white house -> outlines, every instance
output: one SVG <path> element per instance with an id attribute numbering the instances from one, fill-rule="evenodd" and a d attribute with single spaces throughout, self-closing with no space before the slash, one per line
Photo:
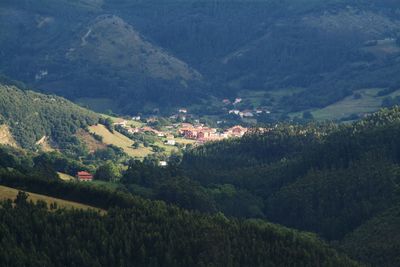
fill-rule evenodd
<path id="1" fill-rule="evenodd" d="M 160 161 L 159 164 L 159 166 L 164 167 L 165 167 L 169 164 L 165 161 Z"/>
<path id="2" fill-rule="evenodd" d="M 240 111 L 238 110 L 231 110 L 230 109 L 229 114 L 233 114 L 238 115 L 240 114 Z"/>
<path id="3" fill-rule="evenodd" d="M 141 116 L 134 116 L 133 115 L 132 120 L 136 121 L 140 121 L 141 120 Z"/>
<path id="4" fill-rule="evenodd" d="M 171 146 L 175 146 L 176 142 L 175 140 L 171 139 L 170 139 L 165 142 L 166 144 Z"/>

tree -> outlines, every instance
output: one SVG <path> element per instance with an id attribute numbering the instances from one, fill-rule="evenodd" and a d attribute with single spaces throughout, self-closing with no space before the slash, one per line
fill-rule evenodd
<path id="1" fill-rule="evenodd" d="M 97 170 L 94 177 L 96 180 L 109 181 L 115 181 L 119 179 L 121 175 L 119 168 L 113 163 L 110 161 L 108 161 L 97 169 Z"/>
<path id="2" fill-rule="evenodd" d="M 131 146 L 135 149 L 138 149 L 140 146 L 141 145 L 137 142 L 136 142 Z"/>
<path id="3" fill-rule="evenodd" d="M 26 192 L 20 191 L 19 191 L 14 202 L 18 207 L 26 206 L 28 201 L 27 201 L 29 196 Z"/>

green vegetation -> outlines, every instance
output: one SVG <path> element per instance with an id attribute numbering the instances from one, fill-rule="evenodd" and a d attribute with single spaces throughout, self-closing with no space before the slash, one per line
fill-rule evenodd
<path id="1" fill-rule="evenodd" d="M 44 202 L 39 202 L 35 205 L 26 201 L 26 196 L 21 192 L 15 201 L 15 208 L 11 201 L 3 202 L 0 207 L 0 228 L 2 249 L 0 253 L 0 264 L 8 266 L 39 265 L 44 266 L 171 266 L 287 266 L 294 264 L 298 266 L 322 265 L 327 266 L 358 266 L 356 263 L 337 253 L 310 235 L 296 232 L 262 222 L 246 222 L 226 219 L 223 215 L 207 216 L 185 212 L 173 207 L 168 207 L 160 203 L 137 202 L 134 207 L 127 209 L 113 209 L 103 216 L 93 212 L 56 210 L 56 212 L 49 212 Z"/>
<path id="2" fill-rule="evenodd" d="M 400 107 L 389 110 L 384 110 L 358 122 L 348 125 L 310 125 L 304 126 L 282 125 L 266 133 L 252 134 L 238 140 L 230 140 L 200 147 L 184 155 L 182 166 L 187 176 L 198 182 L 200 187 L 205 189 L 217 209 L 230 215 L 248 217 L 261 217 L 286 226 L 318 233 L 326 239 L 339 241 L 348 235 L 352 235 L 345 247 L 351 254 L 362 260 L 380 265 L 393 264 L 397 259 L 394 247 L 386 246 L 372 227 L 368 227 L 368 221 L 397 205 L 400 196 L 398 189 L 400 182 L 399 177 L 400 169 L 398 151 L 400 140 L 398 136 L 400 129 Z M 362 236 L 370 238 L 368 243 L 358 250 L 358 246 L 363 242 Z M 375 219 L 382 224 L 382 231 L 386 228 L 384 219 Z M 379 255 L 387 255 L 380 259 Z M 374 253 L 368 254 L 374 248 Z"/>
<path id="3" fill-rule="evenodd" d="M 341 245 L 341 249 L 347 251 L 348 254 L 365 262 L 369 262 L 376 266 L 386 266 L 390 267 L 399 266 L 400 262 L 399 253 L 399 245 L 400 235 L 399 231 L 400 219 L 400 206 L 396 205 L 395 207 L 372 219 L 367 222 L 353 232 L 344 239 Z"/>
<path id="4" fill-rule="evenodd" d="M 117 207 L 125 209 L 145 203 L 158 206 L 154 200 L 161 200 L 188 210 L 194 210 L 186 214 L 197 214 L 196 211 L 212 214 L 222 213 L 241 218 L 257 218 L 300 230 L 314 232 L 358 260 L 379 265 L 389 265 L 396 261 L 396 246 L 383 245 L 384 239 L 374 231 L 379 228 L 383 235 L 396 236 L 396 208 L 399 204 L 400 160 L 398 150 L 400 146 L 400 107 L 389 110 L 385 109 L 353 124 L 339 125 L 335 124 L 279 125 L 264 132 L 255 131 L 246 135 L 241 139 L 233 139 L 208 144 L 189 150 L 182 155 L 174 153 L 168 160 L 168 166 L 160 167 L 156 155 L 147 157 L 142 161 L 132 160 L 127 163 L 127 168 L 121 168 L 116 164 L 119 160 L 112 162 L 108 161 L 119 153 L 103 151 L 93 154 L 95 165 L 83 165 L 79 161 L 66 158 L 56 152 L 37 155 L 8 147 L 0 148 L 0 184 L 14 188 L 76 202 L 106 210 Z M 60 183 L 58 172 L 73 175 L 78 170 L 88 170 L 93 172 L 97 169 L 95 183 Z M 369 241 L 361 247 L 364 239 Z M 151 199 L 146 201 L 137 196 Z"/>
<path id="5" fill-rule="evenodd" d="M 15 155 L 18 151 L 8 148 L 0 148 L 0 180 L 2 195 L 6 198 L 14 198 L 16 190 L 11 188 L 28 190 L 30 198 L 35 200 L 36 204 L 27 201 L 28 197 L 27 193 L 19 192 L 14 201 L 8 200 L 0 203 L 0 241 L 2 248 L 0 255 L 0 265 L 9 266 L 39 265 L 43 266 L 122 266 L 165 266 L 165 264 L 179 266 L 269 266 L 286 266 L 294 264 L 298 266 L 320 265 L 329 266 L 359 266 L 354 262 L 335 251 L 313 235 L 308 233 L 302 233 L 259 220 L 240 220 L 226 217 L 220 213 L 209 215 L 186 211 L 159 201 L 150 201 L 120 192 L 98 187 L 94 187 L 87 183 L 65 183 L 47 175 L 51 174 L 51 165 L 28 165 L 29 155 Z M 106 213 L 80 210 L 65 210 L 71 206 L 75 209 L 87 209 L 88 206 L 106 210 Z M 41 161 L 33 160 L 32 164 Z"/>
<path id="6" fill-rule="evenodd" d="M 29 91 L 24 91 L 15 87 L 4 85 L 0 85 L 1 94 L 0 95 L 0 119 L 2 123 L 8 125 L 15 140 L 24 148 L 34 149 L 38 144 L 38 141 L 44 137 L 48 137 L 51 144 L 55 147 L 74 153 L 78 153 L 82 148 L 79 142 L 74 136 L 78 129 L 87 127 L 89 125 L 96 123 L 98 119 L 97 115 L 89 111 L 79 107 L 64 99 L 54 96 L 40 94 Z"/>
<path id="7" fill-rule="evenodd" d="M 133 147 L 134 141 L 130 139 L 124 135 L 116 131 L 111 132 L 103 125 L 99 124 L 95 125 L 89 127 L 89 130 L 97 135 L 101 136 L 104 143 L 106 144 L 115 146 L 121 148 L 128 155 L 132 157 L 139 158 L 143 158 L 151 153 L 151 150 L 147 147 L 143 147 L 143 146 L 136 148 Z"/>

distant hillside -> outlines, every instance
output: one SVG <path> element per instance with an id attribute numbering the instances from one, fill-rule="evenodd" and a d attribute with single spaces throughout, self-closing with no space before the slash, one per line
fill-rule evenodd
<path id="1" fill-rule="evenodd" d="M 11 60 L 10 64 L 0 66 L 4 73 L 14 78 L 25 82 L 35 88 L 69 98 L 90 106 L 97 107 L 96 103 L 102 99 L 107 99 L 114 111 L 128 113 L 144 110 L 151 111 L 162 104 L 165 108 L 197 99 L 201 92 L 202 77 L 196 70 L 177 58 L 170 52 L 153 43 L 122 18 L 101 8 L 103 1 L 61 1 L 56 4 L 51 1 L 29 1 L 23 2 L 6 1 L 0 4 L 0 25 L 6 25 L 6 32 L 0 36 L 0 52 L 3 56 L 23 53 L 18 59 L 7 56 L 7 60 Z M 22 43 L 28 40 L 32 41 L 31 50 Z"/>
<path id="2" fill-rule="evenodd" d="M 65 149 L 72 148 L 78 142 L 74 135 L 78 129 L 84 128 L 97 122 L 99 117 L 94 113 L 80 107 L 62 98 L 51 95 L 45 95 L 29 91 L 25 91 L 9 85 L 0 84 L 0 121 L 3 131 L 2 141 L 7 139 L 9 144 L 12 144 L 14 139 L 21 147 L 31 149 L 40 144 L 46 141 L 56 148 Z M 13 136 L 7 135 L 8 128 Z"/>
<path id="3" fill-rule="evenodd" d="M 220 0 L 214 1 L 188 0 L 177 3 L 173 1 L 89 0 L 68 1 L 32 0 L 20 1 L 4 0 L 0 5 L 0 25 L 4 25 L 0 40 L 0 53 L 4 59 L 0 65 L 1 71 L 36 88 L 61 95 L 99 109 L 108 109 L 129 114 L 140 111 L 152 112 L 155 107 L 164 111 L 184 105 L 198 104 L 201 99 L 211 102 L 210 96 L 216 96 L 220 99 L 242 94 L 249 91 L 264 92 L 256 103 L 272 110 L 271 117 L 278 118 L 283 114 L 323 108 L 351 96 L 356 91 L 373 89 L 381 91 L 372 110 L 381 105 L 381 98 L 400 88 L 400 81 L 397 74 L 400 70 L 400 23 L 399 16 L 400 4 L 396 1 L 343 0 L 229 1 Z M 350 115 L 371 112 L 368 106 L 364 109 L 350 110 Z M 339 118 L 349 116 L 337 114 Z M 273 95 L 279 91 L 279 98 Z"/>
<path id="4" fill-rule="evenodd" d="M 143 39 L 137 31 L 130 25 L 120 18 L 112 15 L 98 16 L 94 21 L 87 26 L 87 30 L 81 34 L 76 42 L 69 50 L 67 54 L 67 58 L 74 62 L 79 61 L 83 63 L 105 65 L 111 68 L 120 69 L 126 69 L 128 75 L 142 75 L 167 80 L 179 79 L 185 81 L 200 79 L 200 74 L 190 68 L 183 62 L 166 53 L 167 52 Z"/>

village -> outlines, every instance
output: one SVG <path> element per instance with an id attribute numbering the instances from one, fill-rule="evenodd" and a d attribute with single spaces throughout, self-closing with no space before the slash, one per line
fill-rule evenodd
<path id="1" fill-rule="evenodd" d="M 160 138 L 165 138 L 165 145 L 176 146 L 176 136 L 187 140 L 191 140 L 198 144 L 214 141 L 218 141 L 229 138 L 241 138 L 249 129 L 238 125 L 223 130 L 206 126 L 205 124 L 184 122 L 175 123 L 161 127 L 163 129 L 156 129 L 147 125 L 137 126 L 130 124 L 128 120 L 124 120 L 119 122 L 113 123 L 115 127 L 120 127 L 125 130 L 130 134 L 147 133 L 151 133 Z M 148 123 L 155 122 L 155 117 L 147 120 Z"/>
<path id="2" fill-rule="evenodd" d="M 195 119 L 195 115 L 191 114 L 187 108 L 178 108 L 174 114 L 170 115 L 166 118 L 159 117 L 158 115 L 144 116 L 138 115 L 115 122 L 114 125 L 123 129 L 130 134 L 147 133 L 151 133 L 164 139 L 165 144 L 173 146 L 177 144 L 175 140 L 178 137 L 187 140 L 195 141 L 196 144 L 202 144 L 207 142 L 218 141 L 230 138 L 240 138 L 250 129 L 237 124 L 229 127 L 211 127 L 205 123 L 201 123 L 199 119 Z M 226 116 L 235 116 L 240 119 L 249 120 L 261 115 L 265 115 L 271 113 L 268 109 L 264 108 L 248 109 L 240 109 L 239 107 L 243 100 L 242 98 L 235 98 L 235 100 L 223 99 L 221 101 L 222 106 L 221 111 Z M 216 126 L 224 123 L 227 121 L 221 120 L 216 120 Z"/>

